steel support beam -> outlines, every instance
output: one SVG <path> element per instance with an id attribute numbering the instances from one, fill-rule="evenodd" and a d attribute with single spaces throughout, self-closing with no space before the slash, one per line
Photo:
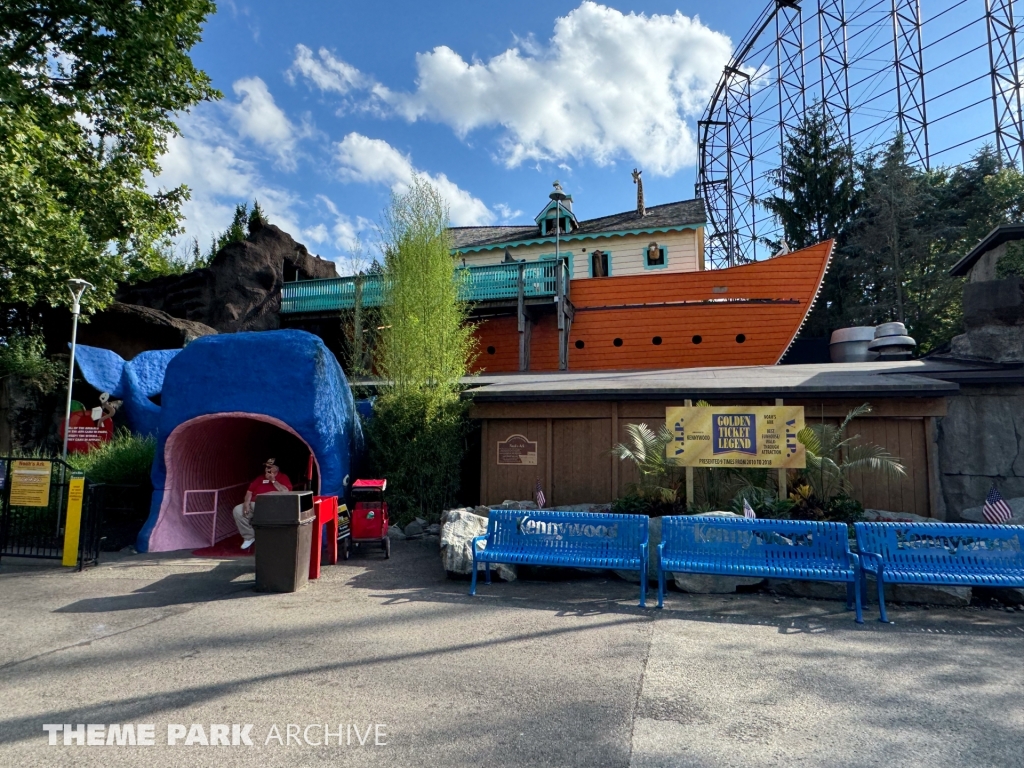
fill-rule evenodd
<path id="1" fill-rule="evenodd" d="M 796 0 L 776 0 L 776 11 L 775 16 L 778 101 L 779 109 L 779 127 L 780 177 L 785 175 L 785 153 L 789 131 L 803 119 L 806 109 L 802 10 Z"/>
<path id="2" fill-rule="evenodd" d="M 1005 162 L 1018 168 L 1024 167 L 1024 120 L 1022 116 L 1021 86 L 1013 0 L 986 0 L 985 4 L 995 129 L 997 149 Z"/>
<path id="3" fill-rule="evenodd" d="M 907 154 L 910 161 L 919 163 L 928 169 L 930 165 L 925 87 L 925 68 L 924 64 L 921 27 L 920 0 L 892 0 L 891 8 L 893 31 L 894 68 L 896 80 L 897 112 L 898 129 L 904 138 Z"/>
<path id="4" fill-rule="evenodd" d="M 824 108 L 844 134 L 845 141 L 851 142 L 851 113 L 849 86 L 849 57 L 845 0 L 818 0 L 818 31 L 820 51 L 819 57 L 821 101 Z"/>

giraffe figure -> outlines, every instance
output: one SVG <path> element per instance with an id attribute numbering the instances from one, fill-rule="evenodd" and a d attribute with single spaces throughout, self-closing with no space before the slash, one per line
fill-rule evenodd
<path id="1" fill-rule="evenodd" d="M 632 176 L 634 183 L 638 185 L 637 196 L 637 214 L 642 217 L 646 215 L 646 212 L 644 198 L 643 185 L 641 177 L 642 171 L 638 170 L 635 167 L 632 172 Z"/>

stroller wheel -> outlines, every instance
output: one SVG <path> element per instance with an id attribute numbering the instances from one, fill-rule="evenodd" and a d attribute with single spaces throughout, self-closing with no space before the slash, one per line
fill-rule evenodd
<path id="1" fill-rule="evenodd" d="M 385 537 L 383 544 L 385 555 L 385 559 L 390 559 L 391 553 L 391 547 L 390 538 Z"/>

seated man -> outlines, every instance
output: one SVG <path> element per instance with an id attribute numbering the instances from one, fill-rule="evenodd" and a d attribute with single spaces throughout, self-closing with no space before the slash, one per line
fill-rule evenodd
<path id="1" fill-rule="evenodd" d="M 280 472 L 275 459 L 271 458 L 264 463 L 264 475 L 254 480 L 250 485 L 245 495 L 243 503 L 234 507 L 233 514 L 238 530 L 243 538 L 242 549 L 247 549 L 254 543 L 254 530 L 250 522 L 253 513 L 255 497 L 261 494 L 276 491 L 292 491 L 292 485 L 287 475 Z"/>

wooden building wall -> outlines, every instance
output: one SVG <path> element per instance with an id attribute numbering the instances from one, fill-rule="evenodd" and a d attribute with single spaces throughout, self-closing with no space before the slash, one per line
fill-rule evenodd
<path id="1" fill-rule="evenodd" d="M 481 420 L 481 503 L 494 505 L 508 499 L 532 499 L 537 479 L 541 480 L 549 505 L 604 503 L 622 495 L 630 483 L 637 481 L 634 466 L 611 456 L 612 445 L 627 440 L 626 424 L 645 423 L 656 431 L 664 423 L 665 407 L 682 403 L 674 402 L 578 402 L 477 404 L 472 408 L 471 417 Z M 935 419 L 945 414 L 944 398 L 875 400 L 871 416 L 855 421 L 849 434 L 859 434 L 863 440 L 883 446 L 902 461 L 908 471 L 906 477 L 892 480 L 878 474 L 853 474 L 854 495 L 865 507 L 930 516 L 938 509 L 938 461 L 935 442 Z M 510 466 L 497 464 L 497 444 L 517 433 L 538 444 L 537 466 Z M 865 401 L 785 401 L 789 404 L 805 405 L 805 420 L 836 423 L 852 408 Z M 770 400 L 756 403 L 729 400 L 729 404 L 774 404 Z"/>

